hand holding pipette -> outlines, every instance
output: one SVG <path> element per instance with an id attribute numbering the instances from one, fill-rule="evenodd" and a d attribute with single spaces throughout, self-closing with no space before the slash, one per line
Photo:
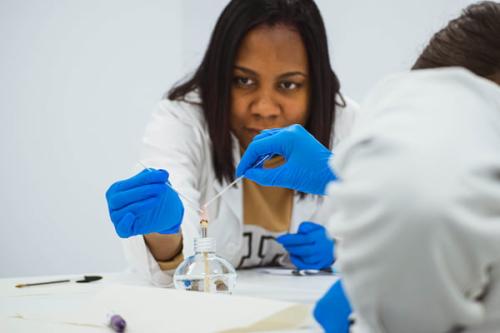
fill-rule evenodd
<path id="1" fill-rule="evenodd" d="M 203 209 L 193 200 L 179 193 L 168 181 L 168 171 L 152 169 L 140 162 L 138 163 L 146 169 L 131 178 L 114 183 L 106 193 L 109 211 L 112 221 L 119 236 L 123 238 L 151 233 L 174 234 L 179 232 L 184 212 L 184 207 L 180 199 L 181 196 L 186 204 L 201 214 L 206 214 L 207 207 L 244 177 L 239 177 L 202 206 Z M 261 157 L 256 166 L 264 163 L 272 155 Z"/>
<path id="2" fill-rule="evenodd" d="M 175 234 L 179 232 L 184 212 L 184 207 L 177 192 L 167 185 L 169 175 L 165 170 L 144 170 L 138 174 L 128 179 L 116 182 L 109 188 L 106 194 L 110 216 L 117 232 L 120 237 L 125 238 L 137 235 L 143 235 L 152 233 L 169 234 Z"/>
<path id="3" fill-rule="evenodd" d="M 189 198 L 188 198 L 176 190 L 167 180 L 165 183 L 169 188 L 175 192 L 183 199 L 188 203 L 190 207 L 194 209 L 201 214 L 202 214 L 202 210 L 197 206 L 200 205 L 193 200 Z M 155 170 L 146 166 L 140 161 L 138 163 L 145 169 L 149 171 L 152 171 Z"/>
<path id="4" fill-rule="evenodd" d="M 303 127 L 297 124 L 285 128 L 265 130 L 255 137 L 246 150 L 237 169 L 237 176 L 245 175 L 245 177 L 262 185 L 282 187 L 312 194 L 324 195 L 328 184 L 337 179 L 329 165 L 329 160 L 333 155 L 331 151 L 323 145 Z M 272 154 L 281 156 L 287 161 L 279 167 L 270 169 L 255 167 L 255 161 L 265 154 Z"/>

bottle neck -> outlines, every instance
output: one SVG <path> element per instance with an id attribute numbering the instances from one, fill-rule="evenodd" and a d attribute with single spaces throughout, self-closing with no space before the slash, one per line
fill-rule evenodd
<path id="1" fill-rule="evenodd" d="M 215 253 L 216 251 L 216 244 L 215 239 L 210 237 L 205 237 L 207 238 L 195 238 L 194 241 L 194 249 L 195 253 Z"/>

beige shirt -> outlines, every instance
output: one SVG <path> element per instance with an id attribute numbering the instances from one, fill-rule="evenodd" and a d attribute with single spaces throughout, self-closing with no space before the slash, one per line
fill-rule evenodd
<path id="1" fill-rule="evenodd" d="M 275 237 L 289 231 L 292 214 L 294 194 L 293 190 L 282 188 L 261 186 L 250 180 L 244 178 L 243 185 L 243 228 L 244 246 L 246 250 L 242 255 L 238 268 L 247 268 L 259 266 L 274 266 L 283 264 L 283 260 L 287 258 L 286 251 L 280 244 L 275 241 Z M 283 164 L 283 158 L 279 157 L 271 160 L 265 163 L 265 168 L 274 168 Z"/>
<path id="2" fill-rule="evenodd" d="M 269 187 L 261 186 L 250 180 L 244 178 L 243 185 L 243 204 L 244 224 L 259 226 L 267 230 L 274 232 L 283 232 L 288 231 L 291 218 L 294 192 L 292 190 L 278 187 Z M 283 164 L 283 158 L 279 157 L 271 160 L 264 164 L 266 168 L 274 168 Z"/>

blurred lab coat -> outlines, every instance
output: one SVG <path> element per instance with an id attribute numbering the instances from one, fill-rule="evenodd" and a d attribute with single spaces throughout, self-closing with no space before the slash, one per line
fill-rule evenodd
<path id="1" fill-rule="evenodd" d="M 357 333 L 500 332 L 500 86 L 461 68 L 415 71 L 391 77 L 377 86 L 363 103 L 351 136 L 339 145 L 331 165 L 342 181 L 330 184 L 328 204 L 334 211 L 330 230 L 340 238 L 336 248 L 337 262 L 343 275 L 345 288 L 358 318 L 351 332 Z"/>
<path id="2" fill-rule="evenodd" d="M 201 106 L 193 104 L 199 102 L 199 97 L 193 93 L 187 97 L 192 103 L 162 100 L 153 114 L 143 139 L 141 161 L 149 167 L 165 169 L 169 172 L 171 185 L 180 193 L 201 205 L 213 197 L 227 185 L 226 180 L 222 184 L 216 180 L 212 161 L 211 142 Z M 248 249 L 243 243 L 242 183 L 226 192 L 208 208 L 209 226 L 209 236 L 216 239 L 217 254 L 229 261 L 236 267 Z M 124 240 L 125 253 L 133 271 L 137 272 L 155 285 L 166 286 L 171 284 L 173 271 L 162 271 L 146 245 L 143 236 L 137 236 Z M 330 217 L 322 212 L 322 199 L 316 196 L 308 196 L 302 200 L 295 194 L 290 228 L 290 232 L 295 232 L 302 221 L 311 221 L 324 225 Z M 183 254 L 186 258 L 194 253 L 193 245 L 195 237 L 199 236 L 199 213 L 181 198 L 185 208 L 185 212 L 181 227 L 183 239 Z M 335 129 L 332 139 L 333 146 L 346 137 L 349 133 L 355 118 L 356 103 L 346 99 L 347 107 L 337 107 Z M 240 161 L 240 147 L 237 139 L 232 135 L 235 166 Z"/>

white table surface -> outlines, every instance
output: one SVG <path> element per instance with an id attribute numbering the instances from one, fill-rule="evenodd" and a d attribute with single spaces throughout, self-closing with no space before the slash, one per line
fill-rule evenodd
<path id="1" fill-rule="evenodd" d="M 62 325 L 40 320 L 33 319 L 32 315 L 41 317 L 55 313 L 62 310 L 77 309 L 94 296 L 106 286 L 115 284 L 143 286 L 149 286 L 147 282 L 138 278 L 132 274 L 118 273 L 110 273 L 106 274 L 86 274 L 103 276 L 103 280 L 85 284 L 77 284 L 73 282 L 60 284 L 22 288 L 15 288 L 15 284 L 65 279 L 69 278 L 76 279 L 83 275 L 46 276 L 19 278 L 0 279 L 0 333 L 32 332 L 36 333 L 49 332 L 53 333 L 62 332 L 78 333 L 83 332 L 110 332 L 112 331 L 87 327 Z M 332 275 L 302 276 L 271 274 L 265 269 L 239 271 L 234 295 L 255 297 L 308 304 L 314 304 L 338 278 Z"/>

